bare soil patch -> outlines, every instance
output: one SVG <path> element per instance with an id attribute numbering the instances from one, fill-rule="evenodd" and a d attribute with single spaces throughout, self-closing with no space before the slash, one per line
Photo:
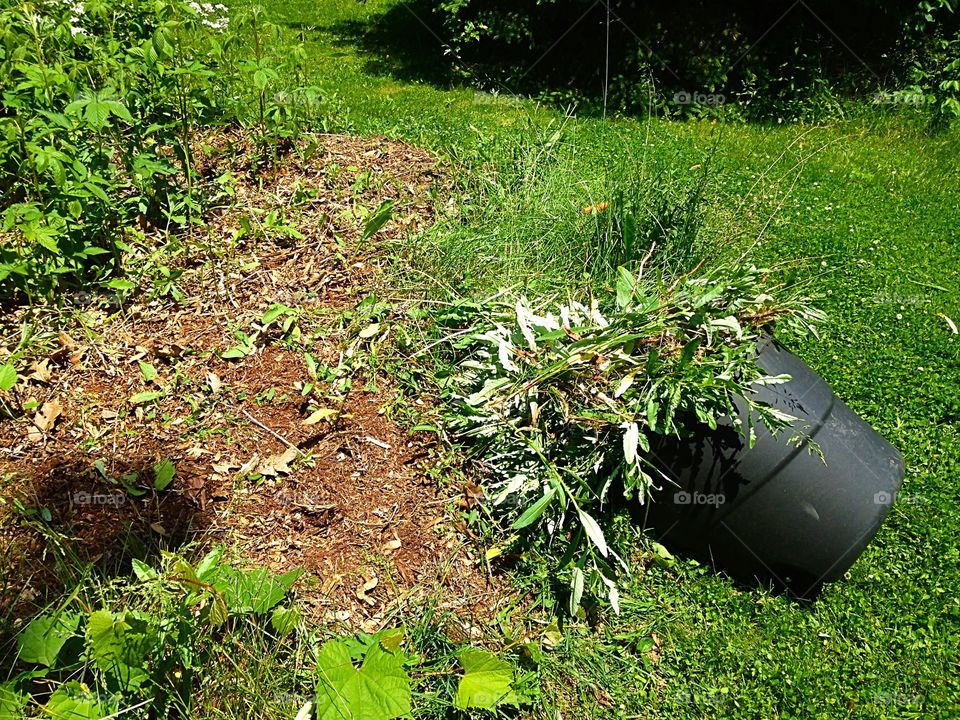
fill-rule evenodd
<path id="1" fill-rule="evenodd" d="M 225 203 L 203 226 L 176 240 L 183 247 L 166 271 L 175 278 L 175 291 L 155 279 L 153 292 L 122 306 L 84 297 L 84 312 L 41 317 L 40 354 L 12 393 L 16 404 L 30 409 L 0 423 L 0 559 L 4 576 L 0 612 L 29 613 L 66 580 L 57 560 L 66 553 L 121 573 L 131 557 L 190 541 L 226 544 L 245 560 L 277 569 L 306 568 L 298 589 L 319 619 L 375 630 L 400 606 L 432 597 L 466 617 L 490 615 L 500 596 L 469 541 L 454 528 L 447 509 L 457 502 L 471 502 L 460 487 L 442 487 L 423 470 L 432 457 L 429 437 L 412 436 L 383 410 L 395 398 L 387 379 L 379 378 L 374 389 L 359 379 L 359 358 L 375 344 L 386 342 L 393 317 L 366 319 L 357 310 L 373 286 L 382 258 L 356 250 L 365 219 L 387 200 L 393 201 L 393 217 L 380 232 L 393 239 L 425 230 L 432 223 L 435 200 L 449 183 L 433 155 L 389 139 L 324 136 L 299 141 L 276 164 L 253 162 L 254 151 L 241 136 L 221 135 L 204 141 L 199 166 L 207 177 L 221 177 Z M 4 319 L 0 346 L 10 352 L 26 310 Z M 170 460 L 177 470 L 171 485 L 161 491 L 154 487 L 157 463 Z M 277 304 L 295 310 L 291 324 L 261 322 L 266 311 Z M 248 354 L 224 360 L 224 352 L 246 341 Z M 304 423 L 316 407 L 330 413 L 314 423 Z M 160 242 L 161 233 L 147 227 L 147 237 Z"/>

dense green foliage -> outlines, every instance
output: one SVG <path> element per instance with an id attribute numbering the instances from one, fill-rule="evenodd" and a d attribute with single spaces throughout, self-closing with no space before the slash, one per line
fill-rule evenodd
<path id="1" fill-rule="evenodd" d="M 266 146 L 272 147 L 317 113 L 317 92 L 300 86 L 283 95 L 273 90 L 283 64 L 297 64 L 297 48 L 280 56 L 268 41 L 277 32 L 253 10 L 229 21 L 226 6 L 191 3 L 180 0 L 116 0 L 28 3 L 6 0 L 0 4 L 0 207 L 0 297 L 49 295 L 63 285 L 96 283 L 122 271 L 124 258 L 154 228 L 176 229 L 198 221 L 205 206 L 222 190 L 213 179 L 200 177 L 194 162 L 195 148 L 205 127 L 246 120 L 256 125 Z M 129 283 L 115 278 L 114 289 L 129 289 Z"/>
<path id="2" fill-rule="evenodd" d="M 218 635 L 235 629 L 245 616 L 271 616 L 272 630 L 279 636 L 288 634 L 297 622 L 296 611 L 278 606 L 299 575 L 299 571 L 277 576 L 265 570 L 237 570 L 221 562 L 222 547 L 205 556 L 195 568 L 181 557 L 168 556 L 160 572 L 137 560 L 133 564 L 139 582 L 120 592 L 120 585 L 108 594 L 112 606 L 78 603 L 83 610 L 67 605 L 33 619 L 17 637 L 18 660 L 27 669 L 2 683 L 3 709 L 15 718 L 19 710 L 31 714 L 40 705 L 48 716 L 97 719 L 121 710 L 139 709 L 138 715 L 189 716 L 201 673 L 216 651 Z"/>
<path id="3" fill-rule="evenodd" d="M 755 365 L 757 346 L 776 318 L 804 333 L 819 316 L 794 298 L 775 300 L 784 290 L 773 287 L 767 270 L 723 267 L 668 283 L 645 276 L 643 264 L 633 271 L 621 267 L 614 297 L 606 296 L 562 305 L 558 310 L 531 308 L 524 297 L 512 304 L 499 300 L 477 310 L 484 315 L 481 326 L 455 343 L 465 355 L 449 399 L 454 405 L 449 424 L 462 440 L 473 440 L 472 451 L 489 470 L 485 485 L 493 508 L 508 516 L 513 531 L 533 528 L 548 535 L 558 557 L 573 563 L 571 613 L 577 612 L 585 587 L 618 607 L 615 580 L 631 547 L 607 540 L 611 508 L 622 507 L 623 501 L 643 503 L 666 478 L 650 453 L 651 436 L 690 437 L 728 416 L 753 448 L 756 424 L 764 424 L 774 433 L 789 427 L 792 417 L 753 400 L 752 387 L 787 382 L 789 377 L 767 377 Z M 744 424 L 735 402 L 749 409 Z"/>
<path id="4" fill-rule="evenodd" d="M 918 3 L 914 0 L 792 3 L 785 1 L 760 3 L 749 0 L 600 3 L 578 0 L 506 2 L 447 0 L 430 4 L 437 11 L 457 69 L 489 88 L 536 94 L 555 101 L 579 103 L 584 108 L 604 106 L 633 113 L 653 111 L 671 115 L 726 114 L 760 119 L 827 118 L 837 115 L 845 98 L 928 105 L 955 116 L 956 106 L 943 100 L 959 97 L 955 86 L 943 82 L 956 74 L 958 23 L 951 0 Z"/>
<path id="5" fill-rule="evenodd" d="M 18 632 L 14 653 L 21 671 L 0 682 L 0 718 L 49 717 L 61 720 L 95 720 L 116 714 L 139 718 L 206 718 L 213 707 L 236 713 L 211 684 L 223 682 L 226 689 L 234 690 L 230 671 L 222 675 L 212 666 L 246 661 L 230 655 L 255 651 L 273 663 L 303 666 L 299 673 L 290 668 L 283 687 L 251 686 L 262 709 L 292 706 L 289 717 L 341 720 L 348 718 L 390 719 L 410 716 L 412 689 L 431 682 L 445 707 L 492 709 L 520 703 L 525 686 L 514 665 L 485 650 L 448 643 L 441 649 L 427 645 L 427 629 L 386 628 L 376 633 L 329 637 L 325 640 L 303 620 L 296 602 L 285 602 L 301 571 L 277 575 L 261 568 L 238 569 L 224 562 L 221 546 L 206 554 L 195 567 L 180 555 L 166 554 L 157 569 L 134 559 L 132 581 L 117 578 L 107 585 L 78 587 L 61 606 L 33 618 Z M 413 681 L 410 672 L 431 669 L 426 680 Z M 430 676 L 437 667 L 448 681 L 439 686 Z M 316 691 L 302 695 L 292 691 L 306 682 Z"/>

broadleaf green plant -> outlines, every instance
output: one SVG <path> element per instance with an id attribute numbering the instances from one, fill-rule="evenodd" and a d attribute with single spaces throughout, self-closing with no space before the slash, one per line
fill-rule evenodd
<path id="1" fill-rule="evenodd" d="M 365 650 L 360 667 L 354 667 L 350 645 L 340 640 L 326 642 L 318 654 L 318 682 L 316 698 L 316 720 L 350 720 L 354 718 L 364 718 L 368 720 L 386 720 L 409 715 L 411 711 L 410 679 L 403 666 L 401 657 L 385 648 L 381 642 L 373 642 Z"/>
<path id="2" fill-rule="evenodd" d="M 465 672 L 459 682 L 454 704 L 459 709 L 478 708 L 491 710 L 502 704 L 517 704 L 517 698 L 512 688 L 514 673 L 514 666 L 487 651 L 472 648 L 463 650 L 458 656 Z"/>

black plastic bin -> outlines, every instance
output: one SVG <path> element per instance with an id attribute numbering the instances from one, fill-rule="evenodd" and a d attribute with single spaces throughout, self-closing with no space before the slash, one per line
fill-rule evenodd
<path id="1" fill-rule="evenodd" d="M 756 388 L 756 398 L 800 419 L 796 426 L 773 436 L 758 422 L 756 443 L 752 450 L 729 423 L 713 432 L 708 428 L 692 442 L 660 437 L 651 449 L 662 469 L 677 485 L 664 484 L 643 511 L 646 524 L 666 547 L 691 554 L 734 576 L 749 581 L 771 582 L 801 597 L 814 598 L 823 583 L 841 578 L 875 535 L 895 499 L 905 474 L 901 454 L 837 398 L 824 380 L 772 338 L 762 344 L 757 364 L 770 375 L 790 374 L 791 382 Z M 814 441 L 790 442 L 799 432 Z"/>

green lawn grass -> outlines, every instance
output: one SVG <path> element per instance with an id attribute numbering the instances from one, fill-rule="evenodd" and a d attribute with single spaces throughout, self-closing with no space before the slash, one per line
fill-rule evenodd
<path id="1" fill-rule="evenodd" d="M 681 184 L 715 150 L 703 236 L 724 253 L 764 231 L 751 257 L 767 263 L 807 258 L 800 271 L 829 317 L 819 342 L 803 342 L 793 348 L 831 383 L 839 395 L 902 451 L 908 466 L 903 495 L 877 537 L 844 581 L 830 586 L 809 609 L 763 591 L 745 589 L 703 567 L 680 559 L 672 567 L 655 563 L 637 571 L 624 591 L 623 614 L 595 630 L 568 624 L 561 645 L 541 660 L 546 681 L 543 710 L 559 709 L 563 717 L 944 718 L 960 716 L 960 493 L 960 341 L 941 314 L 960 323 L 960 154 L 957 131 L 931 137 L 915 116 L 862 113 L 827 127 L 761 126 L 707 122 L 570 119 L 555 159 L 537 166 L 537 189 L 508 211 L 508 218 L 535 217 L 544 222 L 600 197 L 611 173 L 624 158 L 642 163 L 648 179 L 668 177 Z M 565 121 L 560 111 L 450 83 L 429 64 L 440 61 L 436 41 L 392 0 L 307 2 L 267 2 L 270 17 L 307 42 L 310 79 L 327 92 L 332 128 L 366 135 L 383 134 L 421 144 L 480 173 L 484 162 L 502 161 L 504 150 L 548 136 Z M 454 266 L 463 269 L 462 292 L 479 292 L 506 283 L 525 283 L 540 291 L 577 284 L 578 278 L 560 277 L 553 245 L 538 245 L 535 238 L 503 230 L 505 217 L 476 210 L 465 225 L 442 228 L 424 241 L 433 251 L 412 256 L 424 271 L 448 275 Z M 388 11 L 403 39 L 377 47 L 363 37 Z M 401 52 L 420 46 L 423 58 Z M 499 196 L 509 204 L 509 186 Z"/>

